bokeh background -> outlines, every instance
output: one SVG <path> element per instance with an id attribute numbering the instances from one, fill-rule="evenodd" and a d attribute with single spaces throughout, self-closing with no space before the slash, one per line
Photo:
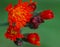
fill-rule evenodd
<path id="1" fill-rule="evenodd" d="M 38 33 L 41 39 L 40 43 L 41 41 L 41 46 L 39 47 L 60 47 L 60 0 L 32 0 L 37 2 L 37 8 L 35 12 L 40 12 L 44 10 L 50 9 L 53 10 L 55 16 L 54 19 L 45 21 L 45 23 L 41 24 L 38 29 L 34 30 L 27 27 L 26 27 L 22 29 L 21 28 L 22 33 L 36 32 Z M 8 25 L 7 24 L 8 13 L 5 11 L 6 6 L 11 3 L 14 5 L 17 4 L 18 0 L 0 0 L 0 47 L 37 47 L 39 46 L 35 46 L 31 44 L 24 42 L 25 43 L 21 46 L 16 46 L 13 42 L 8 39 L 7 40 L 4 36 L 4 34 L 7 30 Z M 25 1 L 30 1 L 28 0 L 22 0 Z"/>

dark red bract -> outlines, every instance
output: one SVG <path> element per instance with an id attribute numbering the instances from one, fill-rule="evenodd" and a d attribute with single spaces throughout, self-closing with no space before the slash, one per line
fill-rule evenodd
<path id="1" fill-rule="evenodd" d="M 32 2 L 34 3 L 30 3 L 28 6 L 29 8 L 27 9 L 31 9 L 30 10 L 28 10 L 32 12 L 36 10 L 36 2 Z"/>

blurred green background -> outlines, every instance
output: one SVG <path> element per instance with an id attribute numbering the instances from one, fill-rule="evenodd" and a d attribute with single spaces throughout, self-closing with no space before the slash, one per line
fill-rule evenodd
<path id="1" fill-rule="evenodd" d="M 32 0 L 37 2 L 37 8 L 35 12 L 38 12 L 49 9 L 53 10 L 55 16 L 54 19 L 45 21 L 45 23 L 41 24 L 38 29 L 34 30 L 27 27 L 26 27 L 22 29 L 22 33 L 26 33 L 29 32 L 27 33 L 32 32 L 37 32 L 40 36 L 41 40 L 40 43 L 41 41 L 41 46 L 39 47 L 60 47 L 60 0 Z M 18 0 L 0 0 L 0 47 L 19 47 L 21 46 L 16 46 L 13 42 L 8 39 L 7 40 L 4 36 L 4 34 L 7 30 L 8 25 L 6 26 L 3 24 L 7 22 L 8 13 L 5 11 L 6 6 L 11 3 L 14 5 L 17 4 Z M 37 47 L 39 46 L 35 46 L 31 44 L 24 42 L 24 44 L 20 47 Z M 28 0 L 22 0 L 25 1 L 30 1 Z"/>

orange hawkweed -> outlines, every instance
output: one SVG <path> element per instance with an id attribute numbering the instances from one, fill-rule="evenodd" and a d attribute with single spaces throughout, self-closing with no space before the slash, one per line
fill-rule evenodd
<path id="1" fill-rule="evenodd" d="M 36 4 L 33 2 L 31 3 L 32 0 L 30 0 L 30 4 L 29 2 L 22 2 L 22 0 L 17 0 L 19 1 L 18 4 L 13 7 L 12 4 L 10 4 L 6 7 L 6 11 L 8 11 L 8 19 L 9 25 L 11 25 L 12 26 L 14 22 L 16 24 L 14 25 L 18 28 L 24 27 L 25 26 L 28 21 L 29 23 L 31 16 L 32 18 L 32 13 L 30 12 L 33 12 L 36 8 Z"/>
<path id="2" fill-rule="evenodd" d="M 18 38 L 23 38 L 24 37 L 21 33 L 20 35 L 20 31 L 16 28 L 12 26 L 9 26 L 9 27 L 6 33 L 5 32 L 5 37 L 11 40 L 15 41 L 17 37 Z"/>

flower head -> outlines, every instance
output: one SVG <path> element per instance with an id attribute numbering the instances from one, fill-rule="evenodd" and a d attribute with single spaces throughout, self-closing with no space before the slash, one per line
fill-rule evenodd
<path id="1" fill-rule="evenodd" d="M 31 33 L 27 35 L 27 39 L 29 43 L 39 46 L 40 46 L 40 38 L 37 33 Z"/>
<path id="2" fill-rule="evenodd" d="M 15 41 L 17 37 L 18 38 L 22 38 L 25 37 L 21 34 L 20 33 L 18 29 L 13 27 L 14 26 L 9 26 L 9 27 L 6 33 L 5 32 L 5 37 L 11 40 Z"/>

